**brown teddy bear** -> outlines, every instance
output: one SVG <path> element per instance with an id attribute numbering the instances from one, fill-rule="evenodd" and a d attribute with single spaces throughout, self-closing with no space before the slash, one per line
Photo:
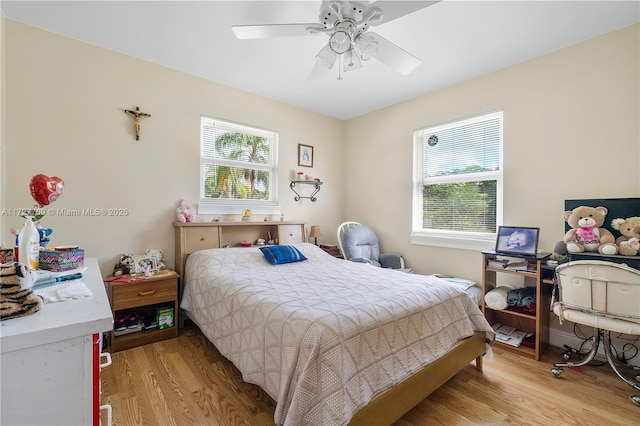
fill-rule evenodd
<path id="1" fill-rule="evenodd" d="M 640 251 L 640 217 L 631 217 L 626 219 L 618 218 L 613 220 L 611 224 L 613 228 L 621 233 L 622 235 L 616 239 L 619 254 L 627 256 L 636 256 Z"/>
<path id="2" fill-rule="evenodd" d="M 31 287 L 35 281 L 35 273 L 28 270 L 27 266 L 21 263 L 16 262 L 0 265 L 0 320 L 4 321 L 10 319 L 32 314 L 40 310 L 43 304 L 43 299 L 32 291 Z"/>
<path id="3" fill-rule="evenodd" d="M 133 261 L 132 257 L 126 254 L 121 256 L 119 262 L 114 266 L 114 270 L 112 274 L 115 277 L 117 277 L 130 274 L 132 269 Z"/>
<path id="4" fill-rule="evenodd" d="M 608 255 L 613 255 L 617 253 L 618 249 L 613 235 L 609 230 L 602 228 L 608 211 L 606 207 L 598 206 L 600 207 L 579 206 L 572 210 L 563 212 L 563 219 L 572 227 L 565 235 L 563 240 L 569 253 L 596 252 Z"/>

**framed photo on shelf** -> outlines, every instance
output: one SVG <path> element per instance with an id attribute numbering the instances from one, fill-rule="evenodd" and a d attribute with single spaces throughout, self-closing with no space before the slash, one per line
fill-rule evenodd
<path id="1" fill-rule="evenodd" d="M 298 165 L 305 167 L 313 167 L 313 146 L 298 144 Z"/>
<path id="2" fill-rule="evenodd" d="M 539 235 L 539 228 L 531 227 L 522 227 L 500 226 L 498 230 L 496 241 L 495 251 L 499 253 L 524 255 L 533 256 L 537 255 L 537 250 Z"/>
<path id="3" fill-rule="evenodd" d="M 132 263 L 130 273 L 132 275 L 144 275 L 149 268 L 155 273 L 157 269 L 156 257 L 149 255 L 132 255 Z"/>

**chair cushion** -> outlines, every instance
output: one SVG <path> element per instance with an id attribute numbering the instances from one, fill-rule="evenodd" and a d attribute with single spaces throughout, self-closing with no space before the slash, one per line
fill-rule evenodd
<path id="1" fill-rule="evenodd" d="M 273 246 L 260 247 L 260 248 L 266 260 L 273 265 L 283 264 L 297 262 L 307 260 L 307 258 L 295 247 L 287 245 L 275 245 Z"/>
<path id="2" fill-rule="evenodd" d="M 640 335 L 640 323 L 634 322 L 630 320 L 624 320 L 572 309 L 564 306 L 560 303 L 556 302 L 553 306 L 553 311 L 561 320 L 565 320 L 593 327 L 631 335 Z"/>
<path id="3" fill-rule="evenodd" d="M 347 260 L 354 258 L 363 258 L 368 259 L 376 266 L 380 267 L 379 254 L 379 245 L 378 240 L 374 232 L 368 227 L 364 225 L 353 225 L 344 232 L 342 243 L 344 252 L 343 254 Z"/>

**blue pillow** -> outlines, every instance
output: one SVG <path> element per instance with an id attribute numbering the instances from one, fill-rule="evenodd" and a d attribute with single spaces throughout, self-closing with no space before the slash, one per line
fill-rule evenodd
<path id="1" fill-rule="evenodd" d="M 275 246 L 259 247 L 268 262 L 274 265 L 283 264 L 307 260 L 307 258 L 295 247 L 287 245 L 273 245 Z"/>

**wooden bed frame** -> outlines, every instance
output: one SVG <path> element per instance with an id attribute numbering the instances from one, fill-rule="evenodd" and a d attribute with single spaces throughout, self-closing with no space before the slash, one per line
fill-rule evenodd
<path id="1" fill-rule="evenodd" d="M 445 383 L 461 370 L 474 360 L 477 371 L 482 371 L 482 359 L 486 351 L 486 332 L 476 332 L 473 336 L 458 342 L 448 353 L 392 388 L 379 395 L 354 415 L 349 425 L 391 424 Z M 200 249 L 239 246 L 242 241 L 255 242 L 258 238 L 275 240 L 282 244 L 291 244 L 303 242 L 305 234 L 304 230 L 305 222 L 237 222 L 187 223 L 175 222 L 176 239 L 175 254 L 175 269 L 183 278 L 186 260 L 189 254 Z M 184 323 L 184 312 L 179 312 L 178 321 L 180 328 Z M 181 278 L 179 296 L 181 300 L 183 290 L 183 281 Z"/>

